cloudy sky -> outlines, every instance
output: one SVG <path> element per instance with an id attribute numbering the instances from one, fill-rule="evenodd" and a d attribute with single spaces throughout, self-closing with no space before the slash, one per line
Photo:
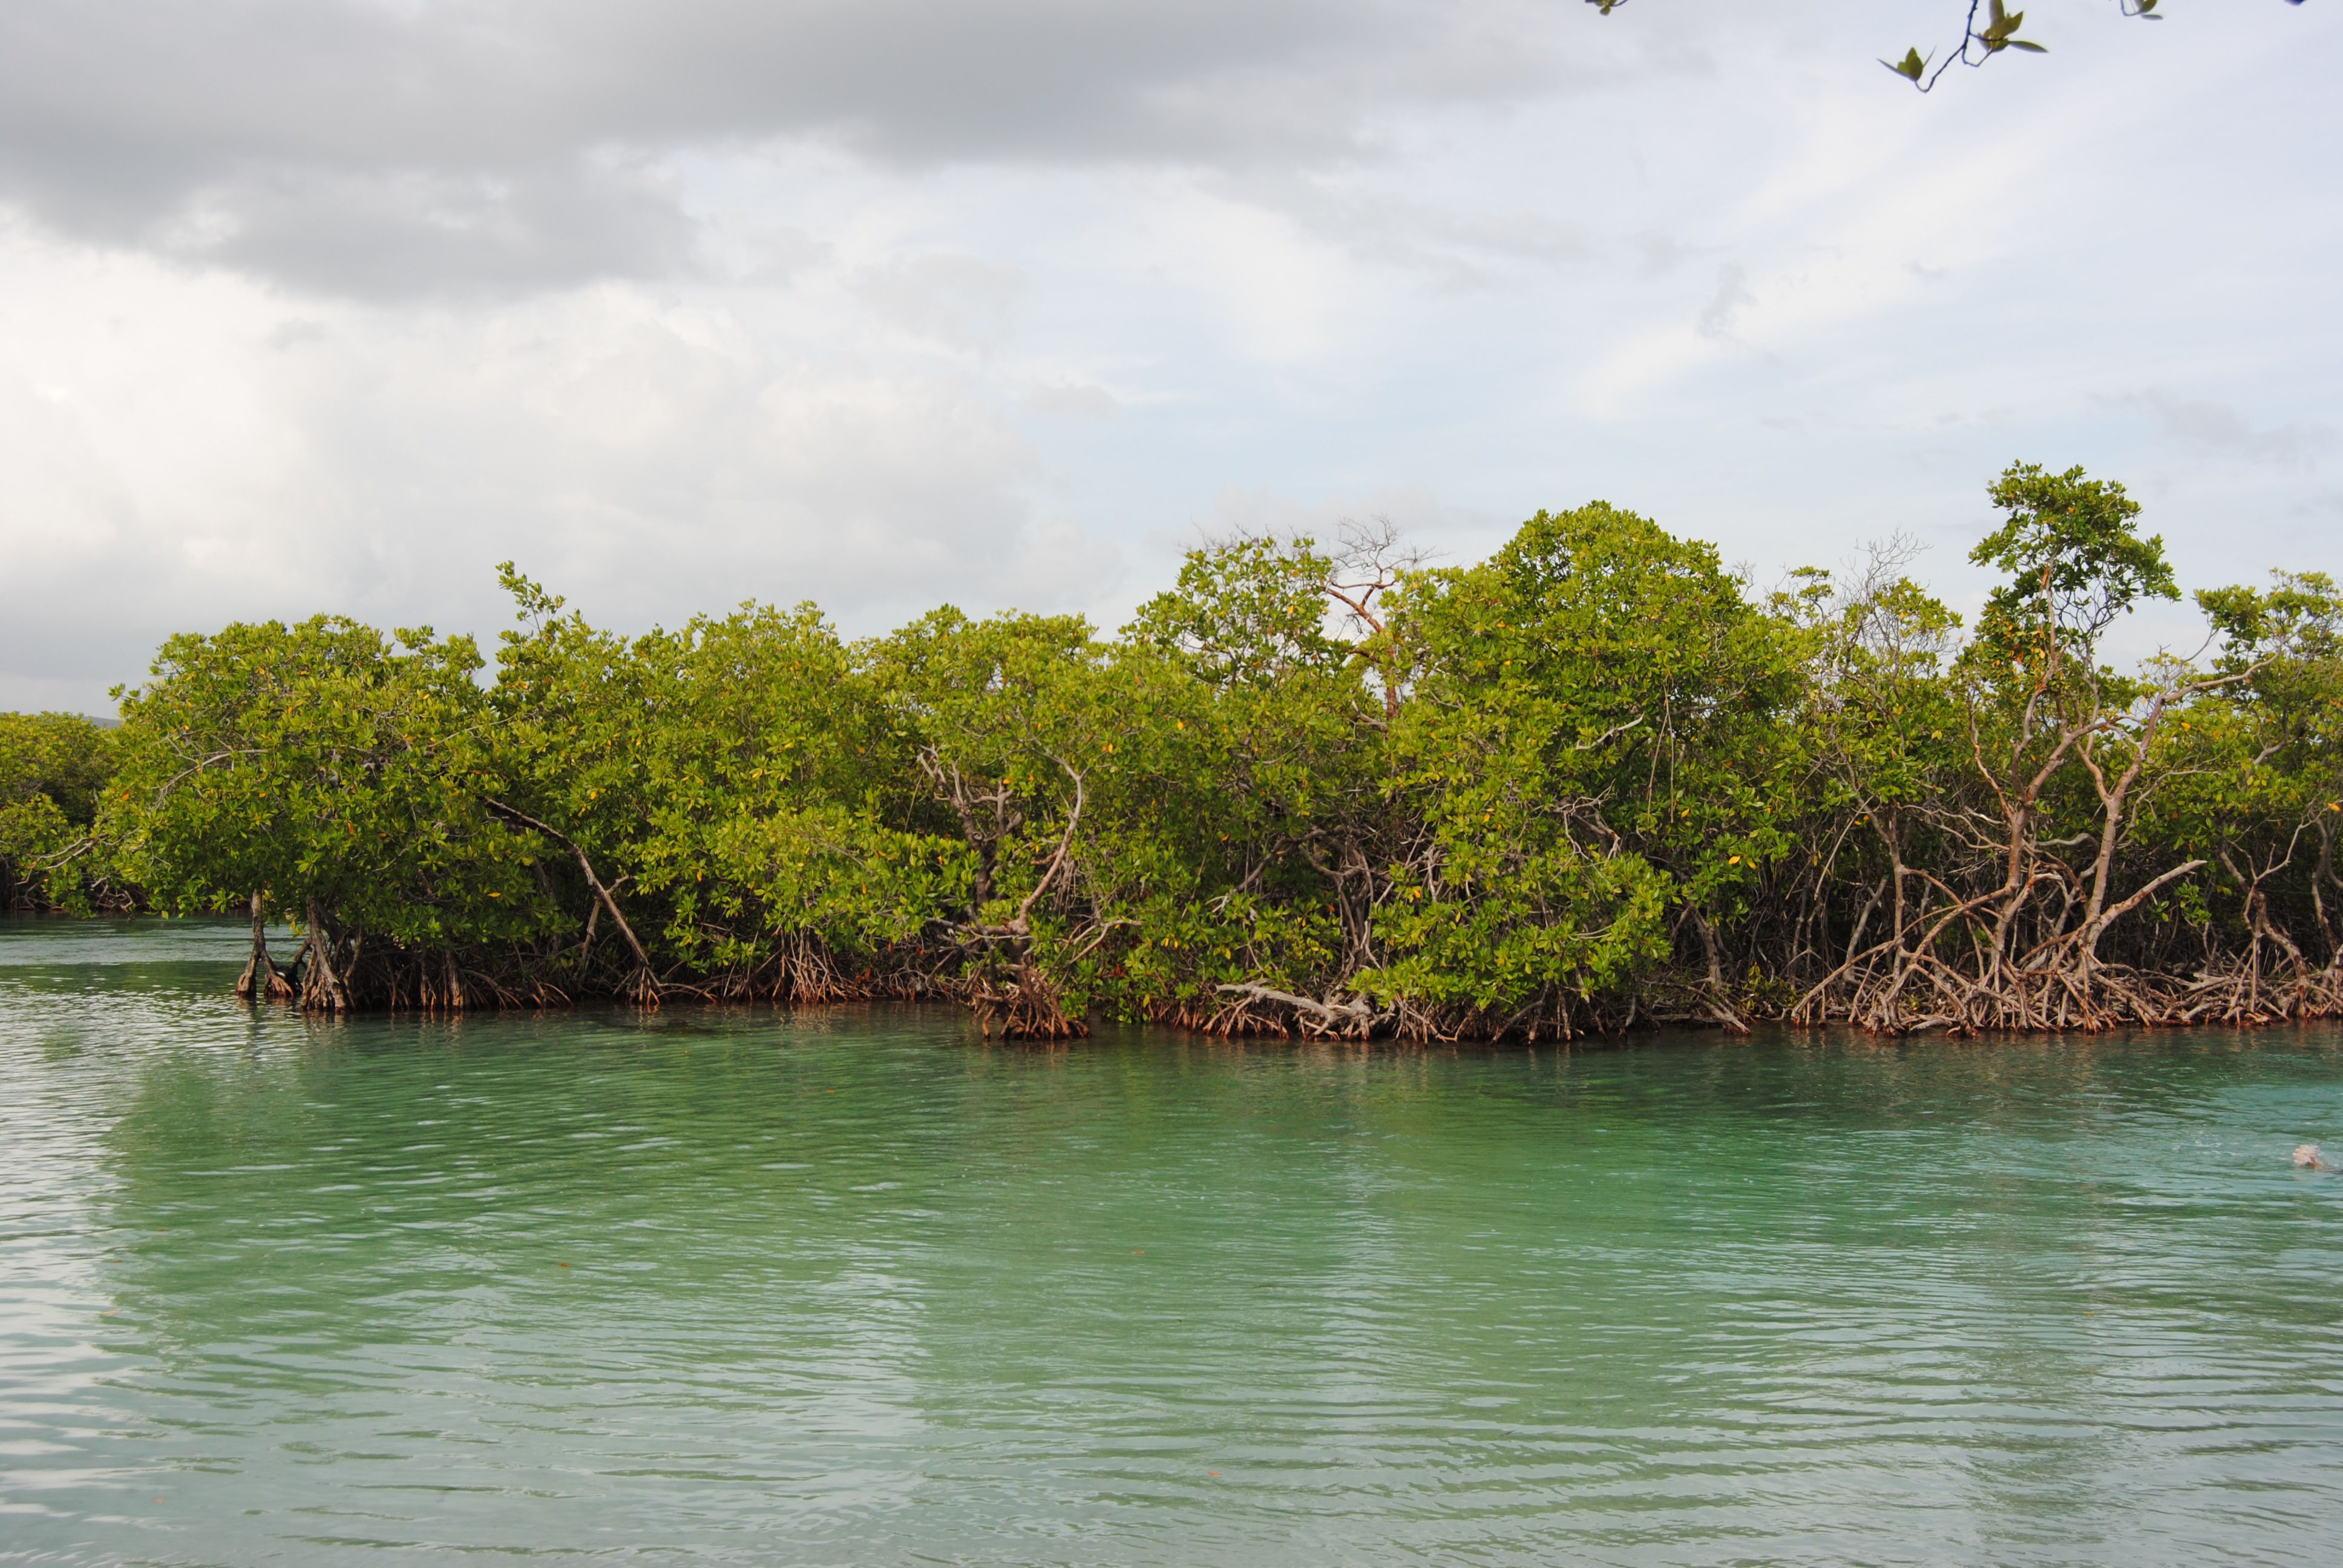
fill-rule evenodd
<path id="1" fill-rule="evenodd" d="M 2052 52 L 1958 75 L 1922 99 L 1872 61 L 1956 32 L 1957 0 L 1637 0 L 1606 19 L 1569 0 L 13 0 L 0 23 L 0 706 L 102 710 L 167 631 L 327 610 L 489 633 L 504 623 L 493 565 L 508 556 L 600 620 L 630 629 L 751 598 L 820 601 L 850 631 L 879 630 L 931 604 L 1084 610 L 1112 626 L 1202 532 L 1385 515 L 1452 561 L 1474 558 L 1529 511 L 1605 498 L 1715 543 L 1761 585 L 1901 529 L 1927 545 L 1917 571 L 1967 605 L 1986 481 L 2020 457 L 2127 479 L 2194 585 L 2343 562 L 2343 5 L 2177 0 L 2160 26 L 2122 21 L 2111 0 L 2034 0 L 2027 26 Z M 2187 630 L 2177 612 L 2132 628 L 2142 648 Z"/>

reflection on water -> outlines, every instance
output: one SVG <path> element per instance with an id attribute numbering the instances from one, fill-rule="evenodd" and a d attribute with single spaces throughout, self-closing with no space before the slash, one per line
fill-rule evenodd
<path id="1" fill-rule="evenodd" d="M 2329 1562 L 2343 1506 L 2343 1180 L 2293 1170 L 2295 1142 L 2343 1143 L 2343 1033 L 1894 1047 L 1842 1040 L 1645 1040 L 1624 1050 L 1358 1053 L 1129 1033 L 1053 1052 L 986 1044 L 946 1012 L 881 1010 L 326 1022 L 242 1008 L 222 995 L 245 939 L 230 925 L 0 924 L 0 1562 L 234 1563 L 608 1554 L 765 1563 L 2075 1563 Z"/>

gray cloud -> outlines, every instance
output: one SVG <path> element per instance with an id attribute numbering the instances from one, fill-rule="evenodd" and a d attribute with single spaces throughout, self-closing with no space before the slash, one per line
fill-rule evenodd
<path id="1" fill-rule="evenodd" d="M 2203 451 L 2288 468 L 2305 467 L 2316 454 L 2332 443 L 2333 432 L 2323 427 L 2290 424 L 2258 429 L 2237 408 L 2222 403 L 2177 397 L 2158 388 L 2105 400 L 2112 406 L 2137 409 L 2149 416 L 2163 434 Z"/>
<path id="2" fill-rule="evenodd" d="M 1564 25 L 1580 20 L 1529 0 L 31 0 L 0 9 L 0 193 L 65 233 L 223 263 L 331 292 L 371 294 L 646 275 L 676 266 L 689 249 L 689 226 L 657 169 L 664 157 L 691 148 L 813 138 L 900 166 L 1111 159 L 1232 166 L 1371 154 L 1396 113 L 1521 102 L 1574 80 Z M 1643 35 L 1612 28 L 1566 27 L 1572 48 L 1616 84 Z"/>
<path id="3" fill-rule="evenodd" d="M 1725 263 L 1719 266 L 1715 292 L 1698 316 L 1696 327 L 1702 336 L 1717 341 L 1731 341 L 1738 315 L 1744 307 L 1755 303 L 1755 297 L 1748 288 L 1746 270 L 1737 263 Z"/>

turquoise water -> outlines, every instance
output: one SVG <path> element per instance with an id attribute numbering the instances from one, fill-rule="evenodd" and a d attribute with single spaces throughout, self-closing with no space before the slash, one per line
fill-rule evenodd
<path id="1" fill-rule="evenodd" d="M 243 1009 L 223 995 L 244 940 L 231 926 L 12 921 L 0 939 L 0 1562 L 213 1563 L 620 1559 L 755 1563 L 2329 1563 L 2343 1539 L 2343 1178 L 2297 1173 L 2288 1151 L 2305 1138 L 2343 1146 L 2343 1035 L 2332 1030 L 1961 1045 L 1646 1036 L 1624 1050 L 1362 1052 L 1119 1032 L 1058 1051 L 987 1044 L 950 1012 L 896 1009 L 329 1021 Z"/>

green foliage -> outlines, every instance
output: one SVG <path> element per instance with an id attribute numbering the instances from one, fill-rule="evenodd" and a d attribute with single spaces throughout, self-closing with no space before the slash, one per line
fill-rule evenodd
<path id="1" fill-rule="evenodd" d="M 2327 573 L 2279 573 L 2267 590 L 2240 586 L 2200 592 L 2197 598 L 2222 640 L 2213 669 L 2228 683 L 2207 693 L 2174 719 L 2170 756 L 2141 829 L 2171 854 L 2203 859 L 2211 870 L 2198 904 L 2209 895 L 2226 904 L 2233 934 L 2298 927 L 2331 949 L 2336 940 L 2328 898 L 2343 890 L 2334 873 L 2334 842 L 2343 824 L 2343 597 Z"/>
<path id="2" fill-rule="evenodd" d="M 164 644 L 146 685 L 124 697 L 120 773 L 108 789 L 108 817 L 126 864 L 161 909 L 186 912 L 243 907 L 256 893 L 268 914 L 331 927 L 319 937 L 425 952 L 473 943 L 525 943 L 541 929 L 550 900 L 531 872 L 536 849 L 484 809 L 496 741 L 488 697 L 472 679 L 481 662 L 470 638 L 437 638 L 428 628 L 399 631 L 394 639 L 339 617 L 320 617 L 289 628 L 278 622 L 233 625 L 212 636 L 181 635 Z"/>
<path id="3" fill-rule="evenodd" d="M 1561 1010 L 1570 999 L 1618 991 L 1667 951 L 1667 906 L 1697 906 L 1705 920 L 1745 898 L 1758 864 L 1776 848 L 1765 797 L 1772 711 L 1790 696 L 1791 670 L 1776 628 L 1746 604 L 1708 546 L 1674 539 L 1644 518 L 1599 503 L 1570 513 L 1538 513 L 1490 563 L 1469 570 L 1427 573 L 1410 585 L 1397 613 L 1418 664 L 1412 699 L 1393 736 L 1400 789 L 1427 830 L 1421 853 L 1403 871 L 1380 929 L 1393 959 L 1368 980 L 1378 993 L 1436 1005 L 1462 1001 L 1498 1017 Z"/>
<path id="4" fill-rule="evenodd" d="M 1283 545 L 1250 539 L 1191 553 L 1177 588 L 1151 601 L 1125 631 L 1110 666 L 1123 724 L 1132 725 L 1100 811 L 1111 847 L 1090 875 L 1107 893 L 1113 918 L 1131 922 L 1110 948 L 1113 969 L 1097 980 L 1125 1015 L 1208 1019 L 1233 1005 L 1224 986 L 1322 992 L 1368 949 L 1383 843 L 1383 709 L 1368 690 L 1354 649 L 1326 631 L 1326 585 L 1333 564 L 1307 538 Z"/>
<path id="5" fill-rule="evenodd" d="M 1989 497 L 2006 520 L 1969 554 L 1972 563 L 1997 568 L 2010 579 L 1994 590 L 1982 618 L 1980 651 L 2048 668 L 2061 655 L 2089 660 L 2104 630 L 2144 597 L 2177 599 L 2179 595 L 2159 537 L 2140 538 L 2132 525 L 2140 509 L 2119 483 L 2089 480 L 2080 466 L 2054 476 L 2034 464 L 2016 464 L 1989 489 Z"/>
<path id="6" fill-rule="evenodd" d="M 115 732 L 81 715 L 53 713 L 0 713 L 0 804 L 17 805 L 41 795 L 50 799 L 69 826 L 85 829 L 95 816 L 105 784 L 116 768 Z"/>
<path id="7" fill-rule="evenodd" d="M 115 733 L 87 718 L 60 713 L 0 713 L 0 906 L 56 909 L 86 914 L 112 892 L 104 859 L 93 853 L 89 832 L 106 787 L 117 764 Z"/>
<path id="8" fill-rule="evenodd" d="M 598 631 L 507 567 L 526 628 L 505 633 L 492 705 L 500 719 L 489 783 L 502 802 L 550 825 L 628 889 L 639 939 L 657 948 L 663 966 L 728 978 L 724 990 L 748 989 L 812 940 L 830 958 L 859 962 L 916 936 L 956 874 L 902 819 L 910 754 L 888 723 L 878 689 L 817 610 L 746 607 L 722 620 L 700 617 L 678 632 L 655 632 L 629 643 Z"/>

